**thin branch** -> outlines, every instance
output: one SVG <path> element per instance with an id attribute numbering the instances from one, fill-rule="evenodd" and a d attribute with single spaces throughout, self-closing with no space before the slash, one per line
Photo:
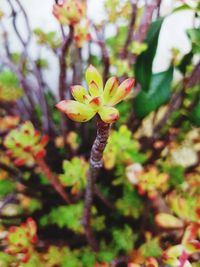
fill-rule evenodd
<path id="1" fill-rule="evenodd" d="M 94 29 L 95 29 L 98 40 L 96 41 L 95 42 L 100 46 L 101 50 L 103 66 L 104 66 L 103 76 L 104 84 L 106 80 L 107 81 L 109 73 L 110 65 L 110 60 L 109 53 L 106 46 L 104 35 L 102 32 L 102 34 L 100 33 L 95 25 L 93 25 Z"/>
<path id="2" fill-rule="evenodd" d="M 26 42 L 26 46 L 28 46 L 29 42 L 30 44 L 31 38 L 31 33 L 32 33 L 28 17 L 26 12 L 24 8 L 19 0 L 15 0 L 20 8 L 24 17 L 26 28 L 27 26 L 27 32 L 28 34 Z"/>
<path id="3" fill-rule="evenodd" d="M 95 191 L 95 184 L 97 176 L 99 171 L 102 166 L 102 162 L 103 152 L 104 150 L 109 136 L 110 124 L 105 123 L 99 118 L 101 117 L 97 117 L 97 135 L 92 147 L 90 158 L 90 166 L 88 174 L 88 178 L 86 190 L 85 195 L 85 202 L 83 220 L 83 224 L 85 228 L 85 231 L 88 242 L 94 251 L 98 251 L 98 245 L 91 227 L 91 211 L 94 193 Z"/>
<path id="4" fill-rule="evenodd" d="M 135 24 L 137 12 L 137 6 L 136 2 L 133 2 L 132 5 L 132 11 L 130 21 L 128 28 L 127 37 L 121 53 L 123 59 L 125 59 L 127 57 L 128 53 L 128 47 L 131 41 L 132 41 L 133 33 L 133 28 Z"/>
<path id="5" fill-rule="evenodd" d="M 67 76 L 66 67 L 67 69 L 66 62 L 66 56 L 68 52 L 70 46 L 73 40 L 74 33 L 74 29 L 73 26 L 70 26 L 69 33 L 68 37 L 65 38 L 60 51 L 59 58 L 59 65 L 60 69 L 59 78 L 59 90 L 58 88 L 59 94 L 59 99 L 61 100 L 65 99 L 66 85 Z M 61 128 L 63 135 L 65 141 L 66 131 L 66 116 L 63 114 L 61 114 Z"/>
<path id="6" fill-rule="evenodd" d="M 95 194 L 102 202 L 105 206 L 112 210 L 116 209 L 115 208 L 115 206 L 105 197 L 97 186 L 95 186 Z"/>
<path id="7" fill-rule="evenodd" d="M 156 8 L 158 7 L 160 0 L 146 0 L 146 3 L 141 20 L 139 27 L 137 31 L 134 39 L 139 42 L 143 42 L 145 38 L 149 27 L 152 20 L 153 14 Z"/>
<path id="8" fill-rule="evenodd" d="M 50 183 L 53 187 L 66 203 L 70 203 L 68 196 L 64 189 L 64 187 L 60 184 L 58 179 L 57 176 L 55 176 L 49 168 L 48 166 L 43 159 L 41 159 L 35 158 L 36 162 L 40 168 L 40 169 L 44 174 L 47 178 Z"/>

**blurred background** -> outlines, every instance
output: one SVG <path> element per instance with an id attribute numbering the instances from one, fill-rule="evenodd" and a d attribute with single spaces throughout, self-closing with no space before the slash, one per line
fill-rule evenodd
<path id="1" fill-rule="evenodd" d="M 182 54 L 186 54 L 191 50 L 191 45 L 187 37 L 186 32 L 187 29 L 192 28 L 194 21 L 194 12 L 190 10 L 183 10 L 183 11 L 170 14 L 171 11 L 177 6 L 177 1 L 171 0 L 163 0 L 161 7 L 161 15 L 170 15 L 166 18 L 161 30 L 157 52 L 154 61 L 153 70 L 156 72 L 163 71 L 169 66 L 171 58 L 171 48 L 177 48 L 181 50 Z M 27 11 L 32 29 L 40 27 L 44 31 L 59 31 L 58 25 L 56 19 L 52 15 L 52 6 L 53 0 L 42 0 L 42 4 L 40 0 L 22 0 L 21 2 Z M 32 39 L 32 45 L 30 48 L 33 57 L 40 55 L 48 58 L 50 68 L 46 71 L 45 76 L 48 77 L 48 81 L 51 85 L 51 88 L 55 88 L 55 92 L 57 89 L 58 81 L 56 77 L 58 76 L 58 61 L 47 49 L 38 47 Z M 88 0 L 88 17 L 96 23 L 101 23 L 106 17 L 106 13 L 104 9 L 104 0 Z M 6 26 L 10 34 L 10 44 L 14 51 L 20 50 L 21 46 L 14 32 L 12 32 L 11 21 L 11 17 L 7 19 Z M 1 0 L 0 5 L 0 9 L 7 11 L 9 7 L 6 0 Z M 108 25 L 106 33 L 107 37 L 112 36 L 116 31 Z M 93 54 L 99 54 L 99 49 L 97 46 L 93 45 Z M 23 29 L 24 25 L 22 20 L 17 22 Z M 193 5 L 195 1 L 186 1 Z M 142 5 L 144 1 L 140 1 L 141 5 Z"/>

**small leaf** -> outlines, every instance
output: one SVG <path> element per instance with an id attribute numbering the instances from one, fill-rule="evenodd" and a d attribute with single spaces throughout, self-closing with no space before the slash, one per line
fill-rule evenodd
<path id="1" fill-rule="evenodd" d="M 166 213 L 160 213 L 156 215 L 155 220 L 156 223 L 159 227 L 171 229 L 172 228 L 182 228 L 184 225 L 182 221 L 174 216 Z"/>
<path id="2" fill-rule="evenodd" d="M 96 112 L 93 109 L 86 105 L 72 100 L 64 100 L 60 102 L 55 106 L 59 109 L 59 110 L 63 112 L 72 120 L 79 122 L 85 122 L 89 120 L 94 116 Z"/>
<path id="3" fill-rule="evenodd" d="M 116 121 L 116 119 L 117 121 L 119 117 L 119 113 L 118 110 L 112 107 L 102 107 L 104 108 L 100 108 L 102 109 L 98 112 L 102 120 L 107 123 L 112 123 Z"/>
<path id="4" fill-rule="evenodd" d="M 128 78 L 130 79 L 127 79 L 120 84 L 120 85 L 116 90 L 114 94 L 110 100 L 108 100 L 107 104 L 110 105 L 114 106 L 115 105 L 122 101 L 131 91 L 135 83 L 135 80 L 132 78 Z"/>
<path id="5" fill-rule="evenodd" d="M 86 72 L 86 81 L 88 85 L 88 86 L 93 82 L 95 82 L 100 92 L 103 92 L 103 82 L 102 78 L 100 74 L 94 66 L 90 65 L 87 69 Z M 96 94 L 95 96 L 97 96 Z"/>
<path id="6" fill-rule="evenodd" d="M 115 93 L 118 87 L 118 81 L 116 77 L 111 77 L 106 83 L 104 90 L 103 96 L 105 101 L 106 102 L 110 100 L 108 99 L 112 99 L 111 98 Z"/>
<path id="7" fill-rule="evenodd" d="M 71 89 L 72 97 L 73 95 L 74 99 L 81 103 L 85 103 L 89 98 L 90 96 L 88 94 L 87 90 L 83 87 L 79 85 L 74 85 L 76 86 L 72 86 Z"/>

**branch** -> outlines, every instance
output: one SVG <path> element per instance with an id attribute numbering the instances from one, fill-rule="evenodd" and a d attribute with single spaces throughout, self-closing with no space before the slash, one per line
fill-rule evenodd
<path id="1" fill-rule="evenodd" d="M 62 198 L 63 200 L 69 204 L 70 202 L 68 197 L 65 191 L 63 186 L 60 184 L 58 179 L 52 172 L 49 168 L 48 166 L 43 159 L 41 159 L 35 158 L 36 162 L 40 168 L 40 169 L 44 174 L 47 178 L 49 182 L 57 192 Z"/>
<path id="2" fill-rule="evenodd" d="M 144 10 L 139 27 L 137 31 L 134 39 L 139 42 L 143 42 L 143 41 L 145 38 L 149 27 L 152 20 L 153 15 L 154 11 L 159 5 L 160 0 L 146 0 L 146 4 Z"/>
<path id="3" fill-rule="evenodd" d="M 67 69 L 66 62 L 66 56 L 73 39 L 74 34 L 74 30 L 73 26 L 70 26 L 69 34 L 67 38 L 65 37 L 63 44 L 60 51 L 59 60 L 60 73 L 59 74 L 59 90 L 58 88 L 59 93 L 59 97 L 60 101 L 64 99 L 65 99 L 66 84 L 67 76 L 66 67 Z M 65 140 L 66 132 L 66 124 L 65 126 L 66 116 L 63 114 L 61 114 L 61 128 L 63 135 L 64 140 Z"/>
<path id="4" fill-rule="evenodd" d="M 96 185 L 94 190 L 95 190 L 96 197 L 97 196 L 102 202 L 102 204 L 103 202 L 105 206 L 112 210 L 116 209 L 115 208 L 115 206 L 111 203 L 110 202 L 102 193 L 98 187 Z"/>
<path id="5" fill-rule="evenodd" d="M 125 59 L 127 57 L 128 53 L 128 47 L 130 43 L 132 40 L 133 32 L 133 28 L 135 24 L 137 12 L 137 6 L 136 2 L 133 2 L 132 5 L 132 10 L 130 22 L 128 27 L 128 31 L 126 40 L 122 50 L 122 53 L 121 54 L 123 59 Z"/>
<path id="6" fill-rule="evenodd" d="M 65 98 L 66 80 L 67 77 L 66 72 L 66 55 L 70 46 L 71 43 L 73 39 L 74 31 L 74 29 L 71 25 L 68 37 L 66 38 L 65 39 L 61 48 L 60 54 L 59 57 L 60 72 L 59 77 L 59 96 L 60 100 L 66 99 Z"/>
<path id="7" fill-rule="evenodd" d="M 96 33 L 98 40 L 96 41 L 95 42 L 100 46 L 102 55 L 102 59 L 104 67 L 103 77 L 104 83 L 107 81 L 109 72 L 110 64 L 110 59 L 109 55 L 105 42 L 103 34 L 100 34 L 100 33 L 95 25 L 93 25 L 94 29 L 96 32 Z"/>
<path id="8" fill-rule="evenodd" d="M 88 180 L 85 195 L 85 202 L 83 220 L 83 224 L 85 228 L 85 231 L 88 242 L 94 251 L 98 251 L 98 245 L 97 243 L 91 227 L 91 211 L 93 199 L 93 197 L 95 190 L 95 184 L 97 176 L 99 171 L 102 166 L 102 162 L 103 152 L 104 150 L 109 136 L 110 124 L 105 123 L 99 118 L 101 117 L 97 117 L 97 135 L 92 147 L 91 151 L 90 160 L 90 166 L 88 174 Z"/>
<path id="9" fill-rule="evenodd" d="M 31 31 L 32 33 L 28 17 L 24 8 L 19 0 L 15 0 L 20 8 L 23 14 L 26 24 L 28 36 L 26 42 L 26 46 L 28 45 L 31 39 Z"/>
<path id="10" fill-rule="evenodd" d="M 29 42 L 30 38 L 29 38 L 26 40 L 25 41 L 21 34 L 17 26 L 17 21 L 18 13 L 15 8 L 11 0 L 8 0 L 8 3 L 11 9 L 12 15 L 12 22 L 14 30 L 20 42 L 25 49 L 25 51 Z M 16 1 L 22 11 L 23 6 L 22 8 L 22 6 L 19 1 L 16 0 Z M 23 11 L 23 15 L 25 11 L 24 12 L 24 8 Z"/>

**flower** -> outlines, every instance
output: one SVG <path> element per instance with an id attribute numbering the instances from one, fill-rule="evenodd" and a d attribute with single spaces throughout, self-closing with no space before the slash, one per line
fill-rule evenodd
<path id="1" fill-rule="evenodd" d="M 86 7 L 84 3 L 78 0 L 63 0 L 63 2 L 62 3 L 54 4 L 53 9 L 53 15 L 59 20 L 61 24 L 66 25 L 73 25 L 80 22 L 81 18 L 86 15 Z"/>
<path id="2" fill-rule="evenodd" d="M 71 92 L 75 100 L 64 100 L 59 102 L 56 106 L 60 111 L 65 113 L 70 119 L 79 122 L 85 122 L 89 120 L 97 114 L 98 114 L 103 121 L 107 123 L 112 123 L 119 118 L 119 113 L 117 109 L 112 107 L 122 101 L 131 91 L 134 85 L 135 81 L 132 77 L 124 81 L 119 85 L 118 81 L 116 77 L 111 77 L 106 83 L 104 88 L 103 85 L 103 81 L 101 76 L 97 70 L 94 66 L 90 65 L 86 71 L 86 81 L 88 86 L 89 92 L 83 87 L 79 85 L 75 85 L 71 87 Z"/>

